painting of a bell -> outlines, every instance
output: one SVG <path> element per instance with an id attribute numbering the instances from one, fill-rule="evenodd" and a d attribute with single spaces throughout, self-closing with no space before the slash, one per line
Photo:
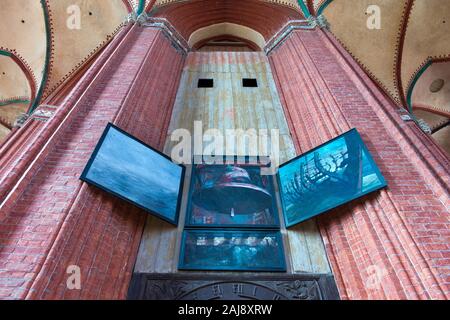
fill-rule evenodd
<path id="1" fill-rule="evenodd" d="M 272 198 L 271 194 L 263 188 L 253 184 L 249 174 L 245 169 L 237 166 L 229 165 L 225 167 L 224 173 L 219 177 L 209 174 L 208 167 L 201 169 L 199 173 L 199 179 L 202 187 L 193 194 L 193 200 L 195 204 L 207 210 L 219 212 L 224 214 L 239 215 L 241 214 L 246 215 L 263 211 L 271 206 Z"/>

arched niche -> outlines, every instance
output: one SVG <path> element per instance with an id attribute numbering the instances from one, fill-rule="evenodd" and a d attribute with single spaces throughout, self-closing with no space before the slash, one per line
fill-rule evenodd
<path id="1" fill-rule="evenodd" d="M 212 25 L 198 29 L 192 33 L 188 41 L 189 47 L 196 49 L 200 47 L 210 40 L 217 39 L 226 38 L 235 39 L 239 39 L 247 44 L 251 48 L 255 51 L 261 51 L 265 44 L 265 40 L 262 34 L 248 27 L 242 25 L 226 22 Z"/>

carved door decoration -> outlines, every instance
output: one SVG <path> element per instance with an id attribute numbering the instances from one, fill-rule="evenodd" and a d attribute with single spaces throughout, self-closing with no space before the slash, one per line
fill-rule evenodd
<path id="1" fill-rule="evenodd" d="M 333 277 L 329 275 L 278 276 L 267 277 L 261 276 L 239 278 L 229 276 L 216 279 L 211 276 L 196 276 L 135 274 L 130 287 L 128 298 L 132 300 L 243 300 L 338 300 L 339 296 Z"/>

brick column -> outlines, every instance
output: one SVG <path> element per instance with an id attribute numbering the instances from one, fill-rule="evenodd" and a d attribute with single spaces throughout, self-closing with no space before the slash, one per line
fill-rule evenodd
<path id="1" fill-rule="evenodd" d="M 440 299 L 449 297 L 450 235 L 448 187 L 449 179 L 448 160 L 430 138 L 418 132 L 415 125 L 402 122 L 396 107 L 362 71 L 352 59 L 326 31 L 316 30 L 310 31 L 295 31 L 270 57 L 285 111 L 298 152 L 304 152 L 354 127 L 359 131 L 389 184 L 388 188 L 339 208 L 319 218 L 319 224 L 342 299 Z"/>
<path id="2" fill-rule="evenodd" d="M 139 27 L 135 24 L 116 45 L 105 54 L 101 64 L 95 63 L 62 104 L 65 112 L 51 120 L 54 129 L 45 141 L 41 141 L 36 154 L 3 202 L 0 213 L 0 298 L 63 299 L 125 299 L 146 215 L 140 210 L 99 190 L 79 181 L 79 177 L 107 123 L 111 121 L 156 148 L 162 149 L 185 56 L 175 50 L 171 43 L 159 29 Z M 68 275 L 66 271 L 69 264 L 81 267 L 81 290 L 68 290 L 66 284 Z"/>

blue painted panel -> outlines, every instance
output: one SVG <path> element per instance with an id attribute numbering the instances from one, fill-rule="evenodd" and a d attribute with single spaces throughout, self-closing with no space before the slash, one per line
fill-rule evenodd
<path id="1" fill-rule="evenodd" d="M 278 176 L 282 203 L 286 224 L 289 227 L 309 219 L 334 208 L 386 186 L 385 180 L 356 129 L 354 129 L 294 159 L 280 167 Z"/>
<path id="2" fill-rule="evenodd" d="M 282 272 L 286 271 L 285 259 L 281 233 L 278 231 L 256 231 L 234 230 L 185 230 L 183 236 L 180 257 L 179 270 L 201 270 L 232 271 L 236 270 L 255 271 L 271 271 Z"/>
<path id="3" fill-rule="evenodd" d="M 175 164 L 166 156 L 111 124 L 109 124 L 106 129 L 81 177 L 81 179 L 132 203 L 141 208 L 173 224 L 177 224 L 185 170 L 183 166 Z"/>

